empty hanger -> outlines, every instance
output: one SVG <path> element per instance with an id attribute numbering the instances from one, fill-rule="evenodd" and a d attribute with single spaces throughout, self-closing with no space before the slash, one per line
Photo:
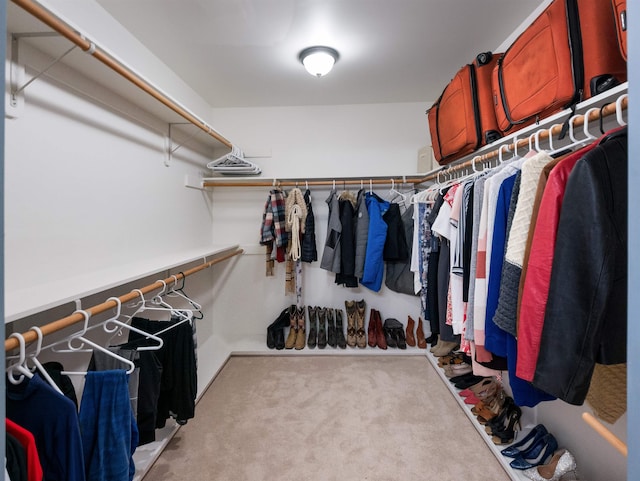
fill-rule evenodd
<path id="1" fill-rule="evenodd" d="M 11 384 L 17 385 L 23 382 L 25 378 L 32 378 L 33 374 L 26 365 L 26 344 L 23 336 L 19 333 L 13 333 L 8 337 L 13 337 L 17 339 L 19 344 L 19 353 L 17 362 L 14 363 L 8 366 L 6 370 L 8 379 Z"/>
<path id="2" fill-rule="evenodd" d="M 60 353 L 85 352 L 91 352 L 95 350 L 101 351 L 109 356 L 114 358 L 123 363 L 129 368 L 125 371 L 129 374 L 133 372 L 135 368 L 133 361 L 127 359 L 95 343 L 84 336 L 88 329 L 88 323 L 90 315 L 87 311 L 81 310 L 77 310 L 73 313 L 81 313 L 84 318 L 84 323 L 83 328 L 80 333 L 77 333 L 66 339 L 53 343 L 45 348 L 51 348 L 53 352 Z M 63 371 L 60 373 L 67 375 L 86 375 L 86 371 Z M 67 348 L 61 349 L 56 349 L 57 345 L 67 343 Z M 73 341 L 80 341 L 80 345 L 76 347 L 73 346 Z M 84 344 L 91 346 L 94 349 L 86 349 Z"/>
<path id="3" fill-rule="evenodd" d="M 117 304 L 116 313 L 113 317 L 101 323 L 101 325 L 106 333 L 116 333 L 109 339 L 108 344 L 116 337 L 122 335 L 122 330 L 124 329 L 138 333 L 145 337 L 145 339 L 150 339 L 156 341 L 157 344 L 146 346 L 142 346 L 137 348 L 138 351 L 158 350 L 163 347 L 164 343 L 163 339 L 162 339 L 156 335 L 152 334 L 123 322 L 118 319 L 121 313 L 121 302 L 119 298 L 115 297 L 110 297 L 107 301 L 113 300 Z M 114 324 L 113 328 L 108 327 L 110 324 Z"/>
<path id="4" fill-rule="evenodd" d="M 35 352 L 28 355 L 28 357 L 42 376 L 55 391 L 62 395 L 65 395 L 60 388 L 51 377 L 46 369 L 40 362 L 37 358 L 42 348 L 43 336 L 41 329 L 37 326 L 33 326 L 29 329 L 34 331 L 37 335 L 36 348 Z"/>

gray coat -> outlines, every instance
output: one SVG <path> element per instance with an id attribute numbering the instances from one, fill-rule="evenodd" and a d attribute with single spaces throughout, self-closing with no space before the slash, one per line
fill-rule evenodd
<path id="1" fill-rule="evenodd" d="M 339 203 L 337 194 L 335 189 L 332 189 L 326 201 L 329 208 L 327 235 L 321 262 L 320 267 L 331 272 L 339 273 L 341 265 L 341 253 L 340 240 L 342 228 L 339 215 Z"/>
<path id="2" fill-rule="evenodd" d="M 367 244 L 369 224 L 369 216 L 365 200 L 365 189 L 360 189 L 357 195 L 355 233 L 355 241 L 356 245 L 355 250 L 355 277 L 359 279 L 363 277 L 366 250 Z"/>

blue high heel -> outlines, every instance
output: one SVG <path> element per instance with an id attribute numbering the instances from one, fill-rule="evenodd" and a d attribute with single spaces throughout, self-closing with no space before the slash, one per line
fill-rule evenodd
<path id="1" fill-rule="evenodd" d="M 514 458 L 521 454 L 521 452 L 525 451 L 535 444 L 538 440 L 538 439 L 547 434 L 547 430 L 544 425 L 538 424 L 520 441 L 502 450 L 501 453 L 503 456 Z"/>
<path id="2" fill-rule="evenodd" d="M 554 453 L 558 448 L 557 442 L 554 436 L 548 433 L 547 433 L 525 451 L 520 453 L 520 455 L 513 459 L 510 464 L 512 468 L 522 470 L 528 469 L 545 463 Z"/>

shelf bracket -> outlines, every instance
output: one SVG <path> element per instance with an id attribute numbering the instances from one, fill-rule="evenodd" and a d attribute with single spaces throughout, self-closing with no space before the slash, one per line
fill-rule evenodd
<path id="1" fill-rule="evenodd" d="M 24 82 L 25 68 L 20 62 L 20 40 L 23 38 L 35 38 L 60 37 L 60 34 L 51 32 L 36 32 L 32 33 L 14 33 L 11 37 L 11 51 L 10 74 L 10 108 L 17 109 L 23 100 L 23 92 L 29 85 L 39 78 L 71 52 L 78 46 L 74 45 L 57 57 L 43 69 L 26 82 Z"/>
<path id="2" fill-rule="evenodd" d="M 172 126 L 177 125 L 194 125 L 188 122 L 183 122 L 179 123 L 168 123 L 168 132 L 167 143 L 166 148 L 167 156 L 165 160 L 165 166 L 169 167 L 174 153 L 179 149 L 184 146 L 198 136 L 203 131 L 199 129 L 180 144 L 173 146 L 172 131 Z"/>

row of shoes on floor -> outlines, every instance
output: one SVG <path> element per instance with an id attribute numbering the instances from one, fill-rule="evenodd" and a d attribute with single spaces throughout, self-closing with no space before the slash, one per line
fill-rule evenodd
<path id="1" fill-rule="evenodd" d="M 393 348 L 406 349 L 407 345 L 424 349 L 427 345 L 423 329 L 423 319 L 419 318 L 418 325 L 409 315 L 406 329 L 398 319 L 389 318 L 382 322 L 380 311 L 371 308 L 368 328 L 365 332 L 365 315 L 366 305 L 364 300 L 345 302 L 347 322 L 346 337 L 344 332 L 343 313 L 341 309 L 308 306 L 309 325 L 308 338 L 306 333 L 305 306 L 297 307 L 293 305 L 283 310 L 279 316 L 267 328 L 267 346 L 271 349 L 302 349 L 306 347 L 323 349 L 327 346 L 345 348 L 346 346 L 364 348 L 368 346 L 382 349 Z M 284 330 L 288 326 L 289 331 L 285 341 Z"/>
<path id="2" fill-rule="evenodd" d="M 510 445 L 501 451 L 502 455 L 513 458 L 509 465 L 514 469 L 521 470 L 526 477 L 535 481 L 557 481 L 572 472 L 576 480 L 576 461 L 572 454 L 565 449 L 558 449 L 558 443 L 543 425 L 536 426 L 521 440 L 514 444 L 519 427 L 521 431 L 521 408 L 516 405 L 512 397 L 506 395 L 501 383 L 494 377 L 486 377 L 476 376 L 471 371 L 455 376 L 448 376 L 451 383 L 459 390 L 458 394 L 464 399 L 465 404 L 473 405 L 471 411 L 496 445 Z M 447 371 L 453 367 L 470 365 L 471 360 L 466 354 L 459 352 L 452 352 L 447 355 L 439 357 L 438 365 Z"/>

